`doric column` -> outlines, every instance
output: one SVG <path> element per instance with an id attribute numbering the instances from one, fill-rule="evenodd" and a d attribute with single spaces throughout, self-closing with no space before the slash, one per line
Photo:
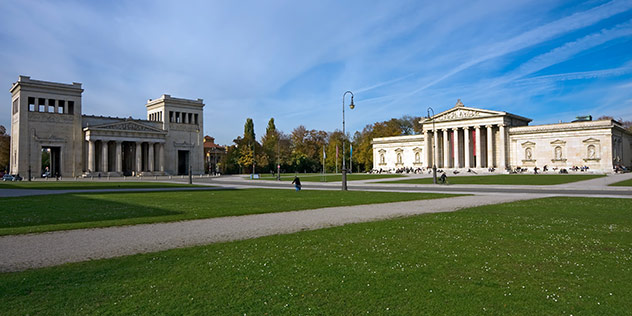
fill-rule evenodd
<path id="1" fill-rule="evenodd" d="M 454 168 L 460 168 L 461 164 L 460 158 L 459 141 L 459 129 L 454 127 L 453 131 L 453 135 L 454 135 L 453 139 L 454 147 Z"/>
<path id="2" fill-rule="evenodd" d="M 471 157 L 470 150 L 470 131 L 468 126 L 464 127 L 464 166 L 465 168 L 469 168 L 471 167 L 470 160 L 470 155 Z"/>
<path id="3" fill-rule="evenodd" d="M 425 150 L 424 165 L 428 168 L 432 167 L 431 160 L 431 155 L 432 155 L 431 151 L 431 147 L 430 143 L 431 143 L 429 130 L 425 130 L 427 131 L 424 131 L 424 152 Z"/>
<path id="4" fill-rule="evenodd" d="M 487 168 L 490 168 L 494 166 L 493 161 L 494 161 L 493 156 L 493 142 L 492 125 L 486 125 L 487 135 L 486 144 L 487 142 Z"/>
<path id="5" fill-rule="evenodd" d="M 481 139 L 480 126 L 475 126 L 475 143 L 476 163 L 476 168 L 482 168 L 482 160 L 481 153 L 482 155 L 481 144 Z"/>
<path id="6" fill-rule="evenodd" d="M 160 172 L 164 172 L 165 168 L 164 167 L 164 143 L 159 143 L 159 164 L 159 170 Z"/>
<path id="7" fill-rule="evenodd" d="M 102 156 L 101 163 L 102 161 L 101 171 L 104 172 L 108 172 L 108 153 L 109 155 L 108 148 L 108 141 L 102 141 Z"/>
<path id="8" fill-rule="evenodd" d="M 506 166 L 506 137 L 505 133 L 506 133 L 504 124 L 501 124 L 499 128 L 500 138 L 499 146 L 498 146 L 500 150 L 500 158 L 499 167 L 501 170 L 505 170 Z"/>
<path id="9" fill-rule="evenodd" d="M 116 141 L 116 168 L 116 172 L 121 173 L 122 171 L 122 157 L 123 159 L 122 150 L 122 142 L 120 141 Z"/>
<path id="10" fill-rule="evenodd" d="M 154 143 L 148 143 L 148 171 L 153 172 L 154 170 Z"/>
<path id="11" fill-rule="evenodd" d="M 89 173 L 94 172 L 96 171 L 95 160 L 96 156 L 95 155 L 95 141 L 93 140 L 89 140 L 88 151 L 88 171 Z"/>
<path id="12" fill-rule="evenodd" d="M 136 142 L 136 154 L 135 152 L 136 160 L 136 168 L 135 170 L 136 174 L 140 174 L 138 173 L 142 172 L 142 149 L 141 144 L 140 142 Z"/>
<path id="13" fill-rule="evenodd" d="M 444 156 L 444 168 L 449 168 L 450 166 L 450 144 L 449 140 L 448 129 L 443 129 L 443 144 L 444 152 L 443 150 Z"/>
<path id="14" fill-rule="evenodd" d="M 439 147 L 438 138 L 438 134 L 435 129 L 435 131 L 433 131 L 433 148 L 432 153 L 433 157 L 432 162 L 433 166 L 434 166 L 438 165 L 438 161 L 439 157 L 438 158 Z"/>

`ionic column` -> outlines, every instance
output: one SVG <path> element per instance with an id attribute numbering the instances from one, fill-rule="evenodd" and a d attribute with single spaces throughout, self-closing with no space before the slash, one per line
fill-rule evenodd
<path id="1" fill-rule="evenodd" d="M 433 144 L 434 150 L 432 150 L 433 160 L 432 158 L 433 164 L 432 162 L 433 166 L 439 165 L 438 164 L 438 152 L 439 150 L 438 145 L 439 147 L 438 140 L 438 134 L 435 129 L 435 131 L 433 131 Z"/>
<path id="2" fill-rule="evenodd" d="M 108 142 L 106 141 L 102 141 L 102 165 L 101 170 L 102 172 L 106 172 L 110 171 L 108 169 Z"/>
<path id="3" fill-rule="evenodd" d="M 430 133 L 427 129 L 427 131 L 424 131 L 424 137 L 425 161 L 425 166 L 428 168 L 432 167 L 431 166 L 431 153 L 432 155 L 430 148 L 431 148 L 430 143 L 431 142 L 430 137 Z"/>
<path id="4" fill-rule="evenodd" d="M 148 171 L 153 172 L 154 170 L 154 143 L 148 143 Z"/>
<path id="5" fill-rule="evenodd" d="M 453 131 L 453 135 L 454 135 L 453 139 L 454 147 L 454 168 L 460 168 L 460 159 L 459 140 L 459 129 L 454 127 Z"/>
<path id="6" fill-rule="evenodd" d="M 487 135 L 487 167 L 490 168 L 494 166 L 493 163 L 493 140 L 492 129 L 492 125 L 486 125 Z"/>
<path id="7" fill-rule="evenodd" d="M 159 168 L 160 172 L 164 172 L 164 143 L 160 143 L 159 146 Z"/>
<path id="8" fill-rule="evenodd" d="M 96 171 L 95 160 L 96 156 L 95 155 L 95 141 L 93 140 L 89 140 L 88 151 L 88 164 L 89 172 L 94 172 Z"/>
<path id="9" fill-rule="evenodd" d="M 450 153 L 450 149 L 449 145 L 450 145 L 448 133 L 448 129 L 443 129 L 443 138 L 444 158 L 444 168 L 449 168 L 450 166 L 450 161 L 449 157 Z"/>
<path id="10" fill-rule="evenodd" d="M 500 160 L 499 167 L 501 170 L 505 170 L 506 166 L 506 142 L 505 127 L 504 123 L 499 126 L 500 138 L 500 143 L 498 147 L 499 147 L 500 151 Z"/>
<path id="11" fill-rule="evenodd" d="M 142 172 L 142 149 L 141 144 L 140 142 L 136 142 L 136 155 L 135 153 L 136 159 L 136 171 L 135 169 L 136 174 L 140 174 L 138 173 Z"/>
<path id="12" fill-rule="evenodd" d="M 470 136 L 469 127 L 467 126 L 465 127 L 464 128 L 464 166 L 465 168 L 469 168 L 471 167 L 470 160 Z"/>
<path id="13" fill-rule="evenodd" d="M 122 150 L 122 142 L 118 141 L 116 141 L 116 172 L 121 173 L 122 171 L 122 157 L 123 159 Z"/>
<path id="14" fill-rule="evenodd" d="M 475 126 L 475 143 L 476 163 L 476 168 L 482 168 L 482 161 L 481 152 L 482 154 L 481 147 L 481 139 L 480 126 Z"/>

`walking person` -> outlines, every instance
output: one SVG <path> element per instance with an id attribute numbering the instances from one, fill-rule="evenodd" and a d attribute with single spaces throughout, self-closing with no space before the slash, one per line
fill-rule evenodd
<path id="1" fill-rule="evenodd" d="M 296 191 L 300 191 L 301 189 L 301 184 L 300 180 L 298 176 L 295 176 L 294 180 L 292 182 L 295 186 Z"/>

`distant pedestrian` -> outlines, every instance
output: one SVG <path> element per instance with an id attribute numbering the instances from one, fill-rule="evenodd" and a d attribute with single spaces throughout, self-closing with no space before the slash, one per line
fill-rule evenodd
<path id="1" fill-rule="evenodd" d="M 442 175 L 440 177 L 440 183 L 445 184 L 446 184 L 447 180 L 447 176 L 446 173 L 442 173 Z"/>
<path id="2" fill-rule="evenodd" d="M 294 180 L 292 182 L 295 186 L 296 191 L 300 191 L 301 189 L 301 184 L 300 180 L 298 176 L 295 176 Z"/>

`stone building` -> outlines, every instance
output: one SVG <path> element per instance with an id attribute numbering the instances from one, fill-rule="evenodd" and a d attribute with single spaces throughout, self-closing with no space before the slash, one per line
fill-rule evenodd
<path id="1" fill-rule="evenodd" d="M 227 155 L 226 148 L 223 146 L 219 145 L 214 142 L 215 141 L 214 137 L 206 136 L 204 138 L 204 145 L 205 169 L 206 173 L 211 174 L 215 174 L 221 172 L 219 164 L 223 157 Z"/>
<path id="2" fill-rule="evenodd" d="M 444 169 L 485 170 L 492 168 L 503 170 L 520 167 L 530 169 L 547 167 L 552 170 L 587 166 L 591 171 L 604 172 L 611 172 L 616 165 L 632 167 L 632 134 L 614 120 L 585 120 L 569 123 L 529 126 L 531 119 L 505 112 L 466 107 L 459 100 L 453 108 L 423 120 L 423 134 L 419 135 L 373 138 L 373 168 L 377 170 L 392 171 L 403 168 L 429 168 L 436 162 L 437 167 Z"/>
<path id="3" fill-rule="evenodd" d="M 147 119 L 140 119 L 82 115 L 82 87 L 80 83 L 67 84 L 35 80 L 20 75 L 18 81 L 13 84 L 10 90 L 12 94 L 11 113 L 11 173 L 34 177 L 41 173 L 41 153 L 43 149 L 50 153 L 50 175 L 72 176 L 91 175 L 165 175 L 188 174 L 189 170 L 196 174 L 203 173 L 203 144 L 202 140 L 204 103 L 202 99 L 192 100 L 176 98 L 166 95 L 146 103 Z"/>

